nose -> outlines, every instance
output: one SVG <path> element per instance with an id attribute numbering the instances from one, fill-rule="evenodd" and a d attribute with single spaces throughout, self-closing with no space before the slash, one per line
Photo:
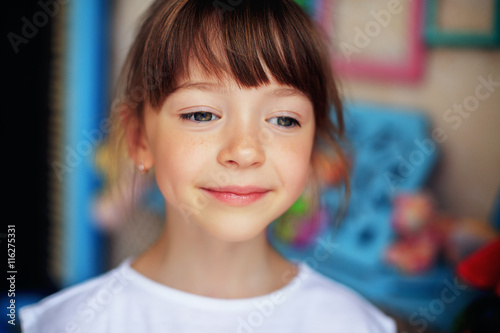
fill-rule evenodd
<path id="1" fill-rule="evenodd" d="M 224 143 L 218 155 L 218 162 L 226 167 L 235 168 L 242 168 L 257 167 L 263 164 L 266 158 L 264 148 L 258 134 L 258 131 L 242 127 L 230 129 L 230 133 L 224 136 Z"/>

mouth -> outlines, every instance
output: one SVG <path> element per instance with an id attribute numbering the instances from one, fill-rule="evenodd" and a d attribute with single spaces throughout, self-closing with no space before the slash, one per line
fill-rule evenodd
<path id="1" fill-rule="evenodd" d="M 254 186 L 226 186 L 228 187 L 212 188 L 202 188 L 203 192 L 204 191 L 217 200 L 229 205 L 234 206 L 243 206 L 248 205 L 257 201 L 264 197 L 271 190 L 263 188 Z"/>

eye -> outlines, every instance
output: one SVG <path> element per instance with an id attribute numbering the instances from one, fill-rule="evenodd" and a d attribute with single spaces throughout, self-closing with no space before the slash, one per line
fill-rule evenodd
<path id="1" fill-rule="evenodd" d="M 210 112 L 202 111 L 197 111 L 199 112 L 195 112 L 183 114 L 180 115 L 179 118 L 185 120 L 189 120 L 197 122 L 207 122 L 213 120 L 220 119 L 220 117 L 219 117 L 214 114 Z"/>
<path id="2" fill-rule="evenodd" d="M 294 127 L 296 126 L 301 127 L 300 123 L 295 119 L 291 117 L 281 116 L 279 117 L 272 118 L 268 121 L 276 125 L 284 127 Z"/>

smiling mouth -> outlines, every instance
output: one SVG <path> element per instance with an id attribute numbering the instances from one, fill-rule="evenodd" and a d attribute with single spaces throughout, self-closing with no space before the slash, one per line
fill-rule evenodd
<path id="1" fill-rule="evenodd" d="M 236 206 L 243 206 L 251 204 L 259 200 L 265 196 L 270 190 L 257 187 L 227 187 L 223 188 L 202 188 L 204 191 L 217 200 L 229 205 Z"/>

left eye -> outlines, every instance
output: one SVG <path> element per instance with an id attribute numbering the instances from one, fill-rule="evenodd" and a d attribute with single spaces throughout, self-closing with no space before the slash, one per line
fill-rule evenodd
<path id="1" fill-rule="evenodd" d="M 295 119 L 290 117 L 281 116 L 279 117 L 271 118 L 269 121 L 274 124 L 284 127 L 293 127 L 297 126 L 301 127 L 300 123 Z"/>
<path id="2" fill-rule="evenodd" d="M 197 122 L 207 122 L 213 120 L 219 119 L 219 117 L 214 114 L 210 112 L 200 111 L 196 112 L 195 112 L 183 114 L 180 115 L 180 119 L 196 121 Z"/>

